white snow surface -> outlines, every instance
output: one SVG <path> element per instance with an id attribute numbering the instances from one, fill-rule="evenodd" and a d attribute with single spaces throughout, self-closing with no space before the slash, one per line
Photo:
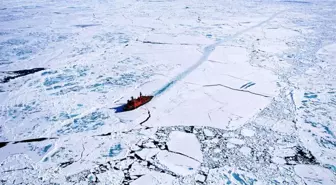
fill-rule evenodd
<path id="1" fill-rule="evenodd" d="M 172 153 L 166 152 L 160 152 L 158 155 L 158 159 L 160 162 L 162 164 L 168 168 L 170 170 L 178 174 L 183 176 L 190 175 L 196 173 L 201 163 L 193 159 L 180 155 Z"/>

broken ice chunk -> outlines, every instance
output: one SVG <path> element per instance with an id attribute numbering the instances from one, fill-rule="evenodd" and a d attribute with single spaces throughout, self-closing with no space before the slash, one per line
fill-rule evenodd
<path id="1" fill-rule="evenodd" d="M 203 157 L 200 144 L 197 138 L 194 134 L 185 133 L 183 132 L 175 131 L 170 134 L 170 140 L 167 144 L 170 151 L 178 152 L 186 155 L 193 158 L 199 160 L 197 161 L 202 161 Z"/>

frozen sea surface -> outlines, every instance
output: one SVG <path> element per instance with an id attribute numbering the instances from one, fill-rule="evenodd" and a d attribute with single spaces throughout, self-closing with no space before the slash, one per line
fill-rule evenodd
<path id="1" fill-rule="evenodd" d="M 336 183 L 336 1 L 309 0 L 305 1 L 283 0 L 265 1 L 173 0 L 81 0 L 59 1 L 5 0 L 0 3 L 0 184 L 53 184 L 180 185 L 184 184 L 235 185 L 287 184 L 310 185 L 321 184 L 332 185 Z M 155 95 L 151 102 L 133 111 L 116 113 L 114 108 L 122 106 L 131 96 L 137 97 L 141 91 L 144 95 Z"/>

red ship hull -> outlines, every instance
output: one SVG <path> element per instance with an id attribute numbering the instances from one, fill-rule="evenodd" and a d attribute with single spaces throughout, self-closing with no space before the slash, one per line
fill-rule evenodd
<path id="1" fill-rule="evenodd" d="M 147 103 L 152 100 L 153 96 L 141 96 L 136 99 L 130 100 L 125 106 L 124 104 L 123 111 L 128 111 L 133 110 Z"/>

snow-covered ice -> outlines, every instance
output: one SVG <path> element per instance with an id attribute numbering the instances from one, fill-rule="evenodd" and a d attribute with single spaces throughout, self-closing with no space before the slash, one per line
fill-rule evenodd
<path id="1" fill-rule="evenodd" d="M 169 136 L 170 139 L 168 143 L 167 144 L 169 150 L 183 154 L 198 160 L 198 161 L 202 162 L 203 158 L 200 144 L 197 138 L 194 134 L 190 134 L 182 132 L 171 132 Z"/>
<path id="2" fill-rule="evenodd" d="M 0 184 L 114 184 L 118 185 L 159 184 L 175 185 L 190 184 L 321 184 L 336 185 L 336 36 L 336 1 L 307 0 L 303 1 L 287 0 L 262 1 L 174 0 L 81 0 L 59 1 L 3 0 L 0 6 Z M 149 103 L 133 111 L 116 113 L 131 96 L 136 97 L 140 94 L 155 96 Z"/>

